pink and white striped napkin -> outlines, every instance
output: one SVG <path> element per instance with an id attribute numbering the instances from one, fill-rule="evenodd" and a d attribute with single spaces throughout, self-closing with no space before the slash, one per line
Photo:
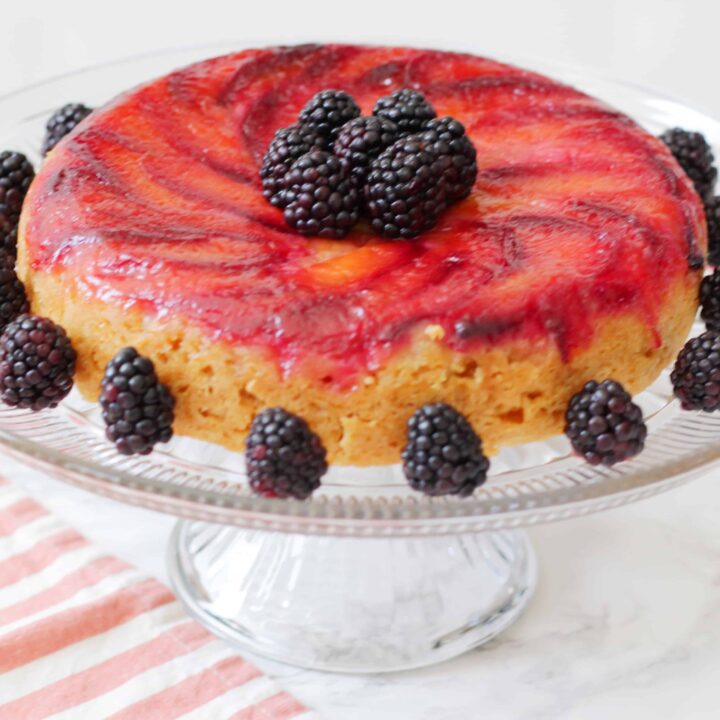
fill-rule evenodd
<path id="1" fill-rule="evenodd" d="M 188 617 L 169 590 L 158 582 L 144 577 L 126 563 L 105 554 L 13 486 L 0 479 L 0 720 L 70 719 L 163 720 L 174 718 L 220 720 L 318 720 L 315 716 L 262 673 Z"/>

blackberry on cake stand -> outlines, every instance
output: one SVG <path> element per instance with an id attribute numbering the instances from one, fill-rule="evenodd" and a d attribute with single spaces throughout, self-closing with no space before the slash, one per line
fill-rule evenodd
<path id="1" fill-rule="evenodd" d="M 70 483 L 117 500 L 174 514 L 180 518 L 167 552 L 174 587 L 192 615 L 237 646 L 298 665 L 332 670 L 377 672 L 432 664 L 479 646 L 513 624 L 531 599 L 538 569 L 525 527 L 614 508 L 678 486 L 720 461 L 720 413 L 685 412 L 674 398 L 667 370 L 656 384 L 636 398 L 648 423 L 648 436 L 643 453 L 614 467 L 590 466 L 572 455 L 564 437 L 504 451 L 491 459 L 490 477 L 471 497 L 428 497 L 410 490 L 399 466 L 360 469 L 333 467 L 309 500 L 266 498 L 252 493 L 243 475 L 242 457 L 198 441 L 178 437 L 147 456 L 122 456 L 105 438 L 99 409 L 74 392 L 56 409 L 37 413 L 0 406 L 0 443 L 6 451 Z M 0 145 L 37 153 L 45 119 L 53 109 L 78 96 L 97 107 L 114 93 L 190 61 L 217 54 L 232 47 L 176 51 L 119 62 L 40 84 L 0 100 L 1 117 L 6 118 Z M 676 101 L 623 83 L 595 78 L 574 68 L 548 65 L 537 67 L 599 96 L 657 132 L 682 123 L 690 110 Z M 693 110 L 693 125 L 711 141 L 720 139 L 720 122 Z M 562 603 L 562 588 L 547 588 Z M 692 336 L 703 332 L 699 323 Z"/>

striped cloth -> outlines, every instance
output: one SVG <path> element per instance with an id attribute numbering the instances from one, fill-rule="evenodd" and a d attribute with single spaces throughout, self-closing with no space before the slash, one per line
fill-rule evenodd
<path id="1" fill-rule="evenodd" d="M 165 720 L 171 718 L 222 720 L 314 720 L 318 718 L 195 622 L 189 620 L 169 590 L 157 581 L 143 577 L 126 563 L 105 554 L 13 486 L 0 479 L 0 720 L 33 720 L 43 718 L 82 720 Z"/>

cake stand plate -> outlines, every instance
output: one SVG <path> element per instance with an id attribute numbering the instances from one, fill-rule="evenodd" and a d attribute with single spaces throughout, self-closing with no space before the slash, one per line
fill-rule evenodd
<path id="1" fill-rule="evenodd" d="M 398 466 L 367 468 L 333 467 L 311 501 L 259 499 L 248 491 L 242 456 L 195 440 L 176 438 L 147 457 L 122 457 L 104 438 L 98 408 L 74 393 L 56 410 L 38 414 L 0 407 L 0 442 L 8 452 L 64 480 L 97 493 L 181 517 L 170 542 L 168 561 L 174 588 L 190 612 L 214 632 L 239 647 L 302 666 L 334 671 L 375 672 L 417 667 L 442 660 L 483 644 L 510 625 L 529 603 L 536 582 L 537 564 L 523 527 L 608 509 L 665 491 L 703 472 L 720 459 L 720 416 L 682 412 L 673 398 L 666 373 L 638 398 L 649 425 L 649 438 L 643 454 L 614 468 L 593 468 L 572 457 L 564 438 L 505 450 L 493 460 L 489 481 L 470 498 L 427 498 L 409 491 Z M 195 60 L 238 49 L 227 45 L 169 51 L 94 67 L 29 87 L 0 99 L 0 147 L 22 150 L 38 165 L 44 122 L 53 110 L 71 100 L 97 106 L 128 87 Z M 626 112 L 655 134 L 674 124 L 702 131 L 713 145 L 720 143 L 720 123 L 706 114 L 659 92 L 592 75 L 579 69 L 510 57 L 505 59 L 544 72 L 587 91 Z"/>

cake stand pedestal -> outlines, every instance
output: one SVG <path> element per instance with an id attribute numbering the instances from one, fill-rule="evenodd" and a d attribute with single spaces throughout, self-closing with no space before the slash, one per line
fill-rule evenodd
<path id="1" fill-rule="evenodd" d="M 200 522 L 180 521 L 172 536 L 168 556 L 170 575 L 174 589 L 190 613 L 218 635 L 245 650 L 303 667 L 329 671 L 377 672 L 407 669 L 445 660 L 487 642 L 515 621 L 530 600 L 536 583 L 536 558 L 524 531 L 503 531 L 429 537 L 385 538 L 330 537 L 249 530 Z"/>

